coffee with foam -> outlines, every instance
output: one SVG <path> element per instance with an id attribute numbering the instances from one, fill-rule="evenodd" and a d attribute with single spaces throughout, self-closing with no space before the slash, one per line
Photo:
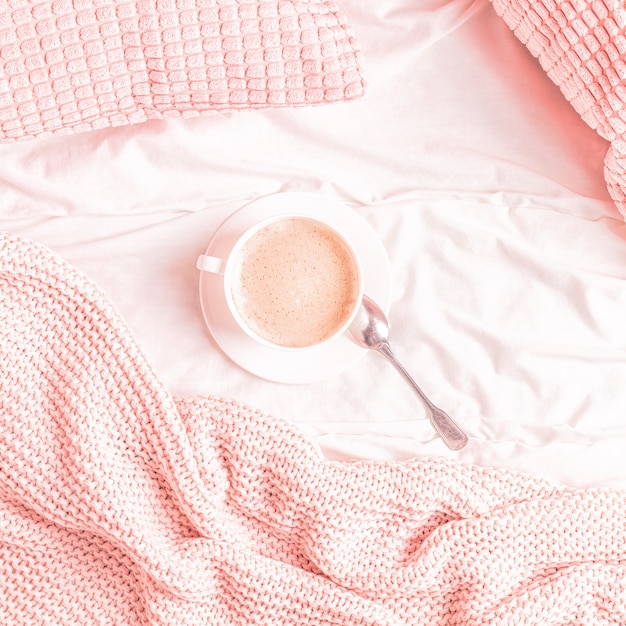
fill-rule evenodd
<path id="1" fill-rule="evenodd" d="M 298 348 L 316 345 L 335 335 L 346 323 L 356 308 L 360 289 L 360 281 L 358 265 L 348 245 L 333 229 L 313 219 L 289 217 L 270 223 L 252 235 L 243 245 L 236 258 L 231 279 L 232 300 L 241 318 L 254 333 L 267 342 L 283 347 Z"/>

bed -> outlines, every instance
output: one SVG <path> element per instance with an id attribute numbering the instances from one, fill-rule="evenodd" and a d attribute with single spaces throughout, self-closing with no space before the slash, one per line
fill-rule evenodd
<path id="1" fill-rule="evenodd" d="M 119 316 L 161 386 L 189 413 L 198 397 L 253 421 L 258 414 L 271 446 L 286 430 L 303 438 L 329 467 L 350 468 L 359 475 L 329 479 L 370 485 L 379 468 L 421 467 L 412 486 L 449 478 L 463 466 L 469 473 L 423 521 L 429 533 L 454 518 L 469 484 L 486 484 L 498 472 L 522 478 L 527 494 L 581 494 L 578 506 L 549 506 L 558 523 L 603 502 L 588 528 L 606 541 L 604 556 L 562 556 L 541 570 L 545 585 L 508 589 L 486 613 L 466 586 L 452 583 L 413 614 L 398 598 L 409 593 L 388 571 L 400 567 L 395 544 L 385 542 L 398 520 L 389 516 L 379 537 L 337 521 L 318 531 L 330 539 L 342 534 L 334 559 L 325 560 L 316 541 L 309 554 L 264 560 L 265 578 L 294 586 L 253 585 L 252 566 L 220 553 L 220 563 L 238 563 L 215 611 L 209 619 L 194 608 L 207 601 L 198 579 L 207 574 L 196 551 L 187 552 L 180 570 L 140 550 L 124 553 L 124 541 L 114 532 L 100 533 L 102 554 L 116 554 L 124 572 L 144 566 L 137 593 L 128 577 L 105 613 L 54 604 L 49 593 L 37 596 L 45 568 L 16 568 L 15 551 L 25 540 L 8 537 L 8 505 L 26 507 L 79 534 L 94 531 L 23 498 L 6 499 L 8 479 L 3 478 L 4 564 L 3 623 L 51 623 L 49 619 L 82 619 L 81 623 L 344 623 L 348 624 L 481 623 L 623 623 L 626 619 L 623 539 L 619 525 L 626 485 L 626 324 L 626 230 L 621 189 L 623 10 L 609 3 L 540 3 L 544 16 L 508 3 L 483 0 L 338 0 L 328 16 L 326 2 L 311 2 L 340 34 L 349 65 L 339 86 L 318 62 L 319 77 L 292 99 L 224 101 L 177 101 L 176 112 L 119 112 L 123 97 L 85 124 L 71 117 L 26 119 L 32 110 L 4 117 L 0 159 L 0 230 L 8 233 L 8 247 L 80 275 L 71 289 L 98 289 L 109 316 Z M 223 351 L 203 320 L 196 261 L 220 226 L 236 211 L 259 199 L 287 193 L 312 194 L 344 204 L 373 229 L 388 258 L 390 339 L 398 356 L 435 403 L 445 409 L 467 433 L 470 443 L 458 453 L 447 449 L 430 425 L 424 405 L 382 356 L 366 351 L 343 369 L 309 382 L 281 382 L 250 373 Z M 605 71 L 610 105 L 578 97 L 581 87 L 561 66 L 573 48 L 588 43 L 578 68 L 611 39 L 615 72 Z M 4 45 L 1 112 L 19 106 L 6 104 L 13 52 L 6 18 L 29 4 L 0 1 L 0 45 Z M 353 549 L 368 563 L 385 561 L 378 578 L 349 577 L 340 564 L 352 563 Z M 545 598 L 564 597 L 592 579 L 596 585 L 563 612 L 549 615 Z M 100 573 L 79 582 L 64 569 L 60 592 L 83 598 Z M 275 551 L 276 532 L 261 535 L 242 522 L 237 531 Z M 558 594 L 557 575 L 566 561 L 586 564 L 585 574 L 561 574 L 567 593 Z M 614 31 L 597 36 L 602 10 L 614 10 Z M 226 421 L 215 428 L 243 441 L 251 431 Z M 500 488 L 498 511 L 523 498 Z M 307 573 L 284 579 L 278 561 L 303 568 Z M 257 2 L 205 2 L 206 8 L 253 7 Z M 74 11 L 103 8 L 108 3 L 74 2 Z M 308 4 L 260 2 L 279 11 Z M 162 3 L 169 11 L 186 11 L 192 3 Z M 444 556 L 428 553 L 431 573 Z M 560 58 L 550 46 L 550 35 L 562 43 Z M 42 534 L 41 545 L 67 546 Z M 184 582 L 184 571 L 194 571 L 194 584 Z M 14 419 L 5 394 L 1 408 Z M 490 543 L 482 557 L 497 559 Z M 7 476 L 16 468 L 3 456 Z M 479 552 L 463 566 L 471 570 Z M 211 524 L 194 518 L 195 528 Z M 90 552 L 84 562 L 100 562 Z"/>

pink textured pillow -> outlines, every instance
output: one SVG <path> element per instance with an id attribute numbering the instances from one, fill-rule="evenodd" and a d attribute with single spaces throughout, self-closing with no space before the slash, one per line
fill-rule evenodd
<path id="1" fill-rule="evenodd" d="M 364 93 L 357 46 L 345 19 L 330 0 L 321 0 L 0 0 L 0 141 L 10 141 L 61 132 L 68 133 L 174 116 L 193 116 L 205 111 L 318 104 L 355 98 Z"/>
<path id="2" fill-rule="evenodd" d="M 517 36 L 539 60 L 543 68 L 586 123 L 612 144 L 605 158 L 605 176 L 609 191 L 621 213 L 626 216 L 626 13 L 622 0 L 491 0 L 495 9 Z"/>

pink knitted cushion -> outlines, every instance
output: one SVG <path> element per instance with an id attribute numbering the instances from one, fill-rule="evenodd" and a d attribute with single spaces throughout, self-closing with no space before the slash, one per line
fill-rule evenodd
<path id="1" fill-rule="evenodd" d="M 419 459 L 410 463 L 328 462 L 293 428 L 235 402 L 211 398 L 173 399 L 149 366 L 130 333 L 109 302 L 91 282 L 44 248 L 10 235 L 0 234 L 0 625 L 5 626 L 232 626 L 375 626 L 626 625 L 626 492 L 556 488 L 527 475 L 466 466 L 442 459 Z"/>
<path id="2" fill-rule="evenodd" d="M 0 142 L 63 132 L 81 131 L 173 116 L 190 116 L 213 110 L 306 105 L 332 102 L 359 97 L 363 91 L 358 49 L 344 17 L 329 0 L 0 0 Z"/>
<path id="3" fill-rule="evenodd" d="M 543 68 L 586 123 L 611 143 L 605 159 L 605 176 L 610 193 L 621 213 L 626 216 L 626 84 L 626 9 L 620 0 L 492 0 L 494 8 L 534 56 L 538 58 Z"/>

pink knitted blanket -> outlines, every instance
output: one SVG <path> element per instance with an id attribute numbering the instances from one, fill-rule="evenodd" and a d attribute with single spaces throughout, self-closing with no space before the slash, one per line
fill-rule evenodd
<path id="1" fill-rule="evenodd" d="M 626 494 L 618 491 L 558 488 L 526 475 L 467 466 L 441 459 L 418 459 L 411 463 L 328 462 L 293 428 L 234 402 L 211 398 L 174 399 L 161 384 L 112 305 L 89 280 L 39 245 L 5 234 L 0 236 L 0 619 L 1 625 L 142 625 L 241 624 L 345 625 L 626 624 Z"/>

